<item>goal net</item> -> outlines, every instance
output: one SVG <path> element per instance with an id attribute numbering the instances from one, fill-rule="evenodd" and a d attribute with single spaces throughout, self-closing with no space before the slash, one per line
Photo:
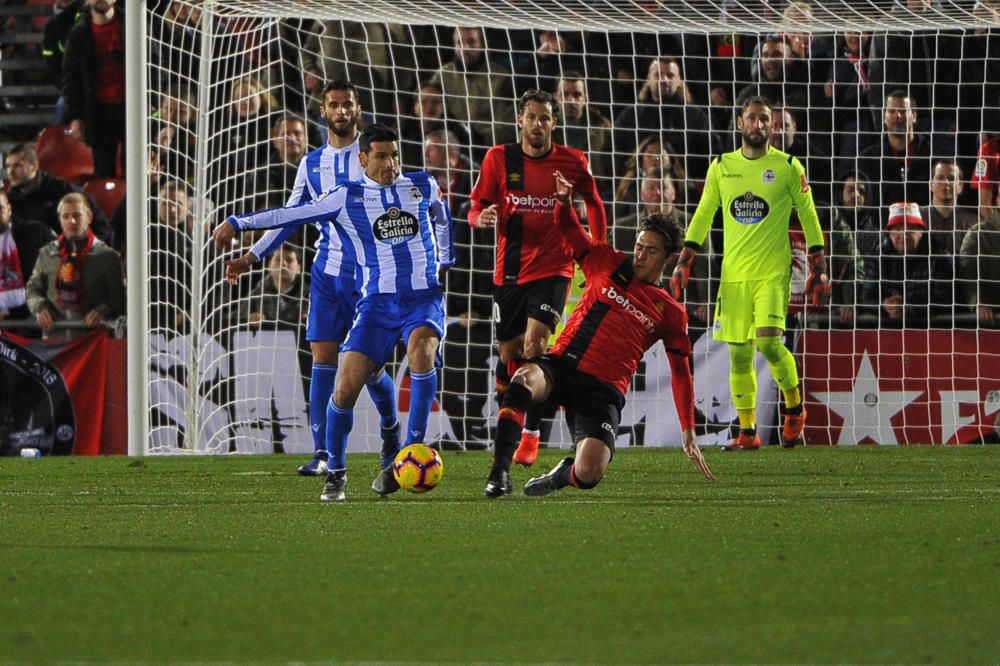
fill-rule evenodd
<path id="1" fill-rule="evenodd" d="M 148 329 L 143 331 L 149 366 L 148 405 L 143 447 L 147 452 L 311 452 L 307 404 L 311 357 L 304 333 L 315 230 L 303 228 L 234 285 L 226 282 L 224 261 L 244 253 L 256 239 L 246 234 L 221 253 L 211 246 L 210 229 L 228 215 L 285 204 L 302 155 L 327 141 L 317 93 L 328 80 L 347 78 L 357 86 L 365 122 L 382 121 L 399 129 L 404 170 L 426 169 L 438 177 L 453 211 L 459 262 L 446 278 L 448 322 L 438 396 L 428 436 L 445 448 L 486 448 L 490 442 L 496 353 L 491 311 L 495 237 L 467 224 L 468 199 L 484 154 L 491 145 L 517 140 L 516 101 L 525 90 L 540 89 L 556 95 L 559 118 L 555 140 L 586 152 L 607 209 L 611 243 L 630 252 L 641 216 L 656 211 L 677 216 L 683 227 L 696 206 L 710 159 L 739 145 L 734 110 L 751 95 L 765 95 L 776 104 L 772 144 L 805 164 L 825 234 L 835 288 L 829 309 L 804 305 L 806 239 L 792 217 L 791 303 L 785 337 L 800 363 L 812 443 L 970 442 L 993 436 L 1000 384 L 992 318 L 982 311 L 1000 303 L 989 256 L 997 247 L 989 210 L 996 193 L 996 164 L 986 146 L 1000 118 L 998 16 L 993 2 L 906 0 L 783 2 L 776 0 L 435 1 L 147 0 L 145 52 L 148 210 L 146 275 L 129 277 L 148 290 Z M 690 317 L 700 443 L 720 443 L 731 437 L 737 422 L 730 395 L 728 350 L 711 335 L 723 242 L 719 219 L 698 258 L 686 305 Z M 619 446 L 680 445 L 667 363 L 659 344 L 647 354 L 630 391 L 618 438 Z M 764 440 L 776 439 L 778 393 L 763 358 L 758 354 L 758 416 Z M 349 451 L 378 451 L 378 415 L 363 394 Z M 890 205 L 913 201 L 925 229 L 889 234 Z M 402 349 L 387 369 L 396 382 L 402 419 L 407 418 L 409 378 Z M 558 414 L 547 425 L 549 446 L 569 446 L 569 436 Z M 580 290 L 578 273 L 568 308 Z"/>

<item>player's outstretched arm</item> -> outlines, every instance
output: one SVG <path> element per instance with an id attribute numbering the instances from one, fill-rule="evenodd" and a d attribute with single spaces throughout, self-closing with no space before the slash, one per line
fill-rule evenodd
<path id="1" fill-rule="evenodd" d="M 691 373 L 688 356 L 670 351 L 668 347 L 667 357 L 671 367 L 672 392 L 683 434 L 685 455 L 697 465 L 704 476 L 709 480 L 715 480 L 715 476 L 708 467 L 696 442 L 694 428 L 694 394 L 693 377 Z"/>
<path id="2" fill-rule="evenodd" d="M 558 170 L 554 174 L 556 185 L 556 190 L 554 194 L 557 204 L 554 215 L 557 226 L 571 249 L 574 256 L 579 258 L 590 249 L 592 245 L 602 241 L 591 238 L 583 228 L 572 203 L 573 186 Z"/>
<path id="3" fill-rule="evenodd" d="M 319 198 L 298 205 L 275 208 L 239 215 L 231 215 L 213 231 L 213 237 L 216 231 L 223 235 L 228 233 L 223 226 L 228 224 L 235 232 L 254 229 L 270 229 L 296 227 L 310 223 L 336 223 L 338 217 L 345 205 L 347 188 L 343 185 L 329 191 Z"/>

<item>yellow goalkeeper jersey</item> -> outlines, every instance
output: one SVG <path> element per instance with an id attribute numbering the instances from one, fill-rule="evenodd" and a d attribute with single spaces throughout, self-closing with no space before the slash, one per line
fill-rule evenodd
<path id="1" fill-rule="evenodd" d="M 764 156 L 752 160 L 744 157 L 740 149 L 714 158 L 709 168 L 702 196 L 687 231 L 685 242 L 701 245 L 711 226 L 717 209 L 721 206 L 723 211 L 724 250 L 721 275 L 722 282 L 737 282 L 777 277 L 787 272 L 791 263 L 791 251 L 789 237 L 789 220 L 792 208 L 796 209 L 809 248 L 824 245 L 823 237 L 805 170 L 797 158 L 771 147 Z"/>

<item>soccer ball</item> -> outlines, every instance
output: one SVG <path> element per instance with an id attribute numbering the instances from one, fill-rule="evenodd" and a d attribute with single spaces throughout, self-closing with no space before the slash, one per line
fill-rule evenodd
<path id="1" fill-rule="evenodd" d="M 405 447 L 397 454 L 392 464 L 393 475 L 400 487 L 407 491 L 415 493 L 423 493 L 431 490 L 439 484 L 442 478 L 444 470 L 442 458 L 437 450 L 433 449 L 422 443 L 416 443 Z"/>

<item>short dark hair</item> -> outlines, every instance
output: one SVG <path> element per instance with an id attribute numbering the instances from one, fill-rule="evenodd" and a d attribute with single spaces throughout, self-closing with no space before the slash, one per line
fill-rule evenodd
<path id="1" fill-rule="evenodd" d="M 586 78 L 580 71 L 576 70 L 567 70 L 562 73 L 556 82 L 566 81 L 573 82 L 578 81 L 582 81 L 586 84 Z"/>
<path id="2" fill-rule="evenodd" d="M 523 113 L 526 106 L 529 102 L 535 102 L 541 104 L 547 104 L 552 108 L 554 113 L 556 110 L 556 105 L 552 94 L 541 90 L 532 89 L 525 92 L 521 97 L 519 101 L 518 112 Z"/>
<path id="3" fill-rule="evenodd" d="M 964 180 L 964 172 L 961 166 L 956 159 L 949 157 L 941 157 L 934 160 L 931 175 L 933 180 L 933 175 L 938 166 L 954 166 L 957 170 L 959 175 L 958 178 L 960 181 Z"/>
<path id="4" fill-rule="evenodd" d="M 291 113 L 285 113 L 285 114 L 277 116 L 271 127 L 271 137 L 275 136 L 282 124 L 288 125 L 287 124 L 295 122 L 303 125 L 303 127 L 308 128 L 308 124 L 304 118 L 298 115 Z"/>
<path id="5" fill-rule="evenodd" d="M 362 130 L 360 134 L 359 145 L 361 152 L 368 154 L 372 149 L 372 143 L 376 142 L 395 141 L 399 140 L 398 134 L 390 127 L 382 123 L 373 123 Z"/>
<path id="6" fill-rule="evenodd" d="M 327 83 L 321 91 L 321 100 L 325 101 L 326 96 L 329 92 L 338 91 L 350 91 L 357 100 L 358 96 L 357 88 L 349 81 L 345 79 L 337 79 Z"/>
<path id="7" fill-rule="evenodd" d="M 891 98 L 904 99 L 910 99 L 912 105 L 912 98 L 910 94 L 906 90 L 901 88 L 897 88 L 889 92 L 886 96 L 886 100 Z"/>
<path id="8" fill-rule="evenodd" d="M 742 116 L 751 104 L 760 104 L 768 107 L 773 114 L 775 111 L 775 105 L 766 96 L 756 95 L 746 99 L 743 104 L 740 111 L 740 116 Z"/>
<path id="9" fill-rule="evenodd" d="M 855 169 L 851 170 L 843 171 L 837 176 L 842 186 L 846 183 L 848 178 L 854 178 L 856 183 L 862 183 L 867 187 L 871 180 L 867 173 L 859 169 Z"/>
<path id="10" fill-rule="evenodd" d="M 675 219 L 659 213 L 654 213 L 642 218 L 636 235 L 645 231 L 650 231 L 659 234 L 664 240 L 664 249 L 669 253 L 678 252 L 681 246 L 681 231 Z"/>
<path id="11" fill-rule="evenodd" d="M 34 143 L 29 143 L 25 142 L 15 144 L 7 151 L 6 155 L 21 155 L 28 164 L 38 164 L 38 158 L 36 146 Z"/>

